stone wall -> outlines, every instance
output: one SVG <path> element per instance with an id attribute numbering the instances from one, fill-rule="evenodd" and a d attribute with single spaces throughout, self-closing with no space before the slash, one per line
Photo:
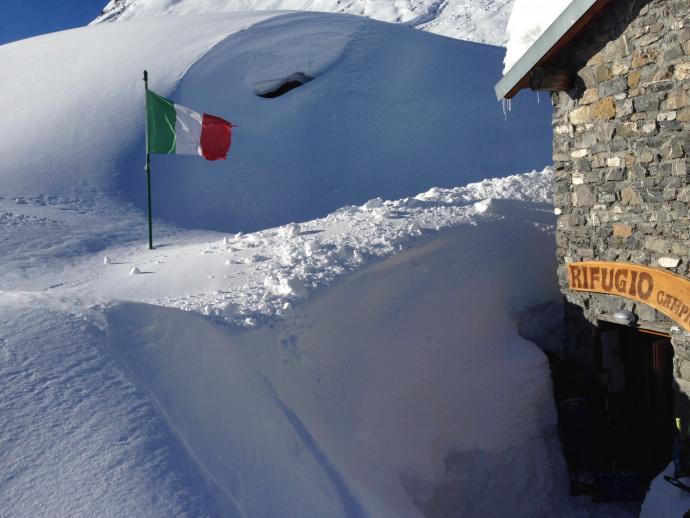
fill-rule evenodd
<path id="1" fill-rule="evenodd" d="M 618 309 L 633 310 L 642 327 L 671 334 L 674 347 L 674 374 L 677 380 L 690 380 L 690 336 L 666 316 L 646 305 L 622 297 L 569 291 L 566 262 L 592 260 L 630 262 L 663 269 L 690 278 L 690 0 L 618 0 L 561 53 L 555 66 L 577 71 L 576 87 L 569 91 L 552 94 L 554 117 L 555 206 L 558 214 L 557 245 L 560 285 L 567 299 L 566 350 L 571 354 L 587 355 L 591 350 L 591 338 L 576 321 L 583 317 L 593 324 L 608 319 Z"/>

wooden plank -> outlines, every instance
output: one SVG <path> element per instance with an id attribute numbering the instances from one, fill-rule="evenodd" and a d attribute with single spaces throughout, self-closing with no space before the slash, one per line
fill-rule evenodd
<path id="1" fill-rule="evenodd" d="M 587 261 L 568 264 L 569 286 L 571 290 L 593 292 L 621 296 L 647 304 L 671 318 L 686 330 L 690 332 L 690 280 L 686 278 L 664 270 L 630 263 L 597 261 Z"/>
<path id="2" fill-rule="evenodd" d="M 573 87 L 575 82 L 574 75 L 568 71 L 564 70 L 547 67 L 536 67 L 532 69 L 529 80 L 530 89 L 534 91 L 565 91 Z"/>

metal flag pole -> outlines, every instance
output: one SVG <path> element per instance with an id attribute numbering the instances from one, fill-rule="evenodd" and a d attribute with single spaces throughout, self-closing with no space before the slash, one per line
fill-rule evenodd
<path id="1" fill-rule="evenodd" d="M 148 141 L 148 74 L 146 70 L 143 71 L 143 79 L 145 83 L 145 123 L 146 157 L 146 163 L 145 167 L 147 178 L 147 188 L 148 210 L 148 223 L 149 245 L 149 249 L 153 249 L 152 236 L 152 221 L 151 198 L 151 189 L 150 166 L 149 148 Z"/>

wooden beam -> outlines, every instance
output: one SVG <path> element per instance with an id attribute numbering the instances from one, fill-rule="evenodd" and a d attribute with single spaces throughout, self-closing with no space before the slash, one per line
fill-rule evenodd
<path id="1" fill-rule="evenodd" d="M 551 92 L 558 91 L 566 91 L 573 87 L 575 82 L 575 78 L 573 74 L 565 70 L 546 67 L 535 67 L 530 71 L 529 85 L 531 90 L 536 91 L 547 91 Z"/>

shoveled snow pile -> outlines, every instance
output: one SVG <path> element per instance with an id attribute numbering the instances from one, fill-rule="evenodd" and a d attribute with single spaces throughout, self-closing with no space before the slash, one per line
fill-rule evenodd
<path id="1" fill-rule="evenodd" d="M 431 0 L 215 0 L 127 0 L 111 0 L 105 7 L 102 14 L 93 23 L 107 22 L 157 16 L 268 10 L 313 11 L 352 14 L 388 22 L 402 24 L 436 34 L 469 41 L 494 45 L 506 45 L 505 30 L 513 0 L 453 0 L 442 2 Z"/>
<path id="2" fill-rule="evenodd" d="M 95 293 L 109 300 L 123 294 L 154 306 L 119 304 L 108 310 L 108 347 L 156 399 L 163 412 L 218 485 L 234 495 L 238 509 L 252 508 L 252 515 L 417 516 L 420 509 L 459 509 L 509 513 L 519 505 L 518 516 L 530 516 L 545 509 L 568 511 L 568 500 L 546 501 L 542 495 L 563 495 L 567 491 L 554 428 L 555 416 L 545 358 L 536 347 L 517 336 L 510 312 L 548 301 L 557 304 L 552 279 L 543 275 L 543 264 L 530 258 L 536 252 L 553 264 L 551 234 L 553 215 L 546 203 L 478 200 L 459 189 L 394 202 L 375 200 L 360 207 L 350 207 L 322 219 L 207 243 L 172 244 L 151 254 L 144 251 L 115 259 L 91 284 Z M 203 321 L 159 307 L 181 304 L 188 310 L 256 327 L 241 334 L 228 333 Z M 528 240 L 533 247 L 515 254 L 508 265 L 499 253 L 510 240 Z M 177 300 L 162 297 L 171 285 L 184 294 L 184 285 L 205 288 Z M 551 180 L 550 171 L 530 174 L 537 191 Z M 508 488 L 499 501 L 493 495 L 498 476 Z M 126 270 L 134 263 L 149 275 L 129 276 Z M 519 282 L 510 281 L 515 266 L 525 274 Z M 478 487 L 467 486 L 468 476 L 478 482 Z M 268 496 L 260 487 L 272 487 Z"/>
<path id="3" fill-rule="evenodd" d="M 514 65 L 573 0 L 515 0 L 506 28 L 508 41 L 506 45 L 506 54 L 504 60 L 504 74 Z"/>
<path id="4" fill-rule="evenodd" d="M 0 289 L 0 514 L 10 516 L 525 516 L 629 516 L 619 508 L 571 498 L 557 436 L 548 365 L 539 347 L 555 348 L 560 297 L 555 276 L 550 158 L 550 107 L 531 102 L 515 104 L 507 122 L 493 100 L 490 70 L 501 64 L 499 50 L 347 15 L 253 12 L 152 18 L 94 26 L 0 46 L 0 59 L 17 72 L 0 83 L 0 95 L 12 108 L 0 120 L 0 226 L 3 236 Z M 189 107 L 226 117 L 237 124 L 228 161 L 208 163 L 195 157 L 153 156 L 154 250 L 146 248 L 142 70 L 147 68 L 153 89 Z M 298 71 L 316 78 L 275 100 L 256 97 L 254 87 Z M 73 70 L 89 70 L 88 82 Z"/>
<path id="5" fill-rule="evenodd" d="M 554 218 L 548 199 L 552 173 L 548 170 L 449 189 L 436 189 L 398 202 L 376 199 L 317 220 L 234 236 L 194 232 L 167 235 L 153 252 L 135 244 L 82 255 L 66 273 L 71 283 L 47 286 L 62 274 L 42 274 L 43 290 L 2 292 L 0 312 L 8 323 L 1 338 L 5 359 L 4 418 L 12 423 L 2 451 L 9 482 L 1 487 L 4 509 L 33 516 L 47 503 L 60 515 L 195 515 L 230 516 L 253 515 L 403 516 L 502 515 L 598 516 L 599 508 L 570 499 L 558 442 L 547 362 L 538 348 L 517 335 L 516 320 L 529 314 L 538 324 L 531 339 L 546 344 L 555 329 L 546 327 L 544 304 L 558 305 L 552 237 Z M 36 252 L 36 259 L 49 260 L 51 251 Z M 611 516 L 627 516 L 614 508 L 603 506 Z"/>
<path id="6" fill-rule="evenodd" d="M 207 235 L 195 233 L 184 241 L 152 251 L 142 250 L 143 242 L 139 246 L 106 250 L 107 264 L 94 258 L 93 270 L 106 277 L 89 281 L 88 289 L 108 299 L 128 298 L 198 312 L 234 326 L 251 326 L 286 315 L 310 293 L 330 284 L 345 272 L 355 270 L 375 259 L 389 257 L 417 243 L 423 243 L 430 234 L 462 224 L 476 227 L 478 220 L 504 220 L 503 210 L 514 210 L 502 198 L 543 203 L 538 212 L 527 217 L 531 224 L 548 231 L 553 223 L 548 205 L 552 181 L 550 170 L 490 180 L 451 189 L 434 188 L 415 197 L 392 201 L 376 198 L 360 206 L 346 206 L 323 218 L 245 234 L 228 234 L 209 242 Z M 155 278 L 144 280 L 125 275 L 125 273 L 156 273 Z M 171 256 L 177 257 L 174 264 L 167 259 Z M 180 268 L 186 272 L 182 278 L 178 273 Z"/>

